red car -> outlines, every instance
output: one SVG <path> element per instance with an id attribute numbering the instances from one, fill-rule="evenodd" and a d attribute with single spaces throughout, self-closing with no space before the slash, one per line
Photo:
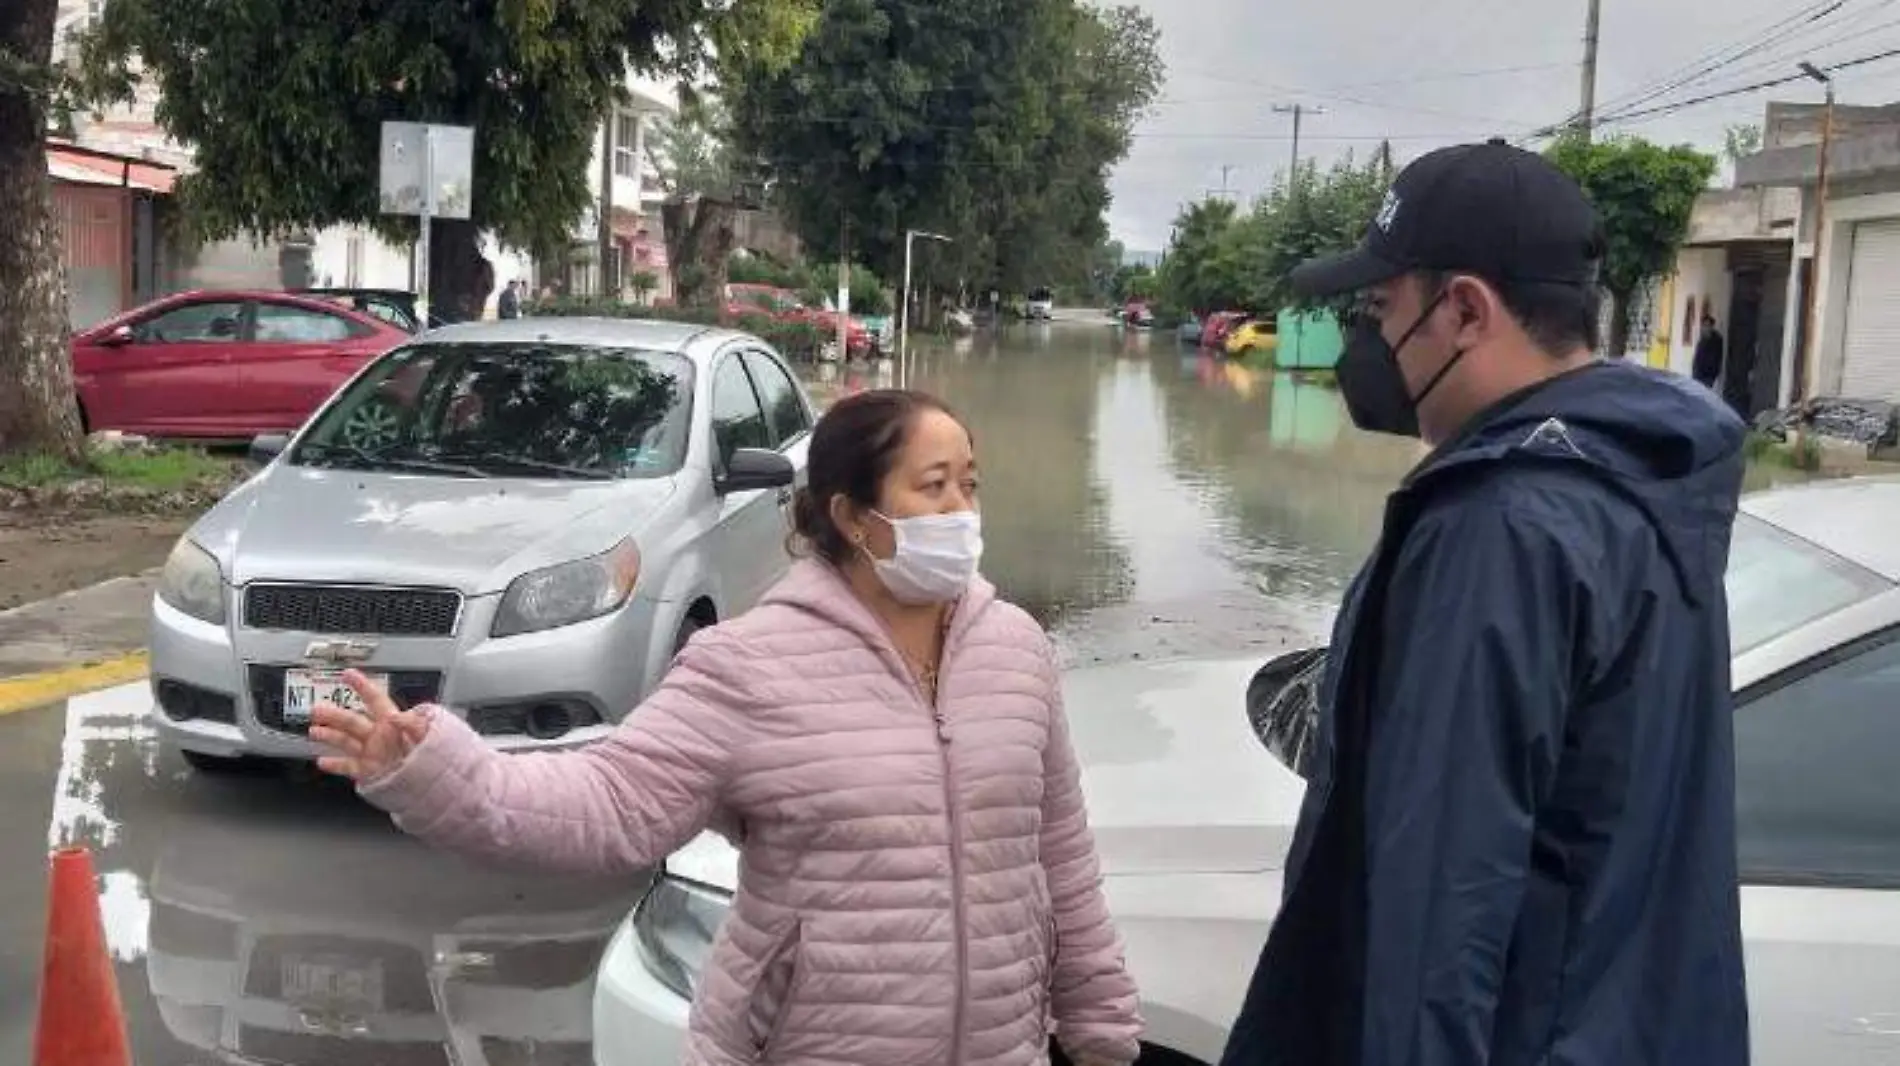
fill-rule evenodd
<path id="1" fill-rule="evenodd" d="M 749 315 L 766 314 L 780 321 L 810 323 L 825 332 L 827 336 L 835 336 L 838 328 L 838 313 L 830 310 L 806 307 L 792 291 L 774 286 L 760 284 L 734 283 L 727 286 L 726 315 L 733 318 Z M 846 325 L 848 354 L 853 358 L 867 357 L 874 351 L 875 340 L 869 329 L 853 317 Z"/>
<path id="2" fill-rule="evenodd" d="M 1226 338 L 1236 328 L 1249 317 L 1243 312 L 1229 311 L 1211 313 L 1204 319 L 1200 343 L 1203 348 L 1210 348 L 1217 351 L 1223 349 Z"/>
<path id="3" fill-rule="evenodd" d="M 385 321 L 323 299 L 263 292 L 190 292 L 164 298 L 75 335 L 72 356 L 82 418 L 87 431 L 115 430 L 168 438 L 239 439 L 296 429 L 342 384 L 370 360 L 409 339 L 409 333 Z"/>

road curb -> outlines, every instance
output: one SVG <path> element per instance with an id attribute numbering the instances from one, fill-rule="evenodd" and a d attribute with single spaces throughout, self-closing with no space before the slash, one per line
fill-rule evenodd
<path id="1" fill-rule="evenodd" d="M 143 678 L 148 674 L 149 660 L 146 652 L 136 652 L 95 662 L 0 680 L 0 716 L 59 702 L 80 694 L 129 683 Z"/>

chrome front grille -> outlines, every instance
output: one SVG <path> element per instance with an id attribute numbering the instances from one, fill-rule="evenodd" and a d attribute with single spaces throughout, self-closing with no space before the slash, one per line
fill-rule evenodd
<path id="1" fill-rule="evenodd" d="M 244 590 L 244 622 L 247 628 L 335 635 L 446 636 L 454 634 L 463 601 L 459 592 L 447 589 L 370 587 L 293 584 L 252 584 Z"/>

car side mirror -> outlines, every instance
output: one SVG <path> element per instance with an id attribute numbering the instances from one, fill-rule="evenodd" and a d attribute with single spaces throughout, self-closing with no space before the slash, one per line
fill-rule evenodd
<path id="1" fill-rule="evenodd" d="M 1246 695 L 1246 711 L 1256 735 L 1275 757 L 1303 779 L 1311 780 L 1319 729 L 1321 681 L 1326 670 L 1328 649 L 1322 647 L 1287 653 L 1266 664 L 1251 680 Z"/>
<path id="2" fill-rule="evenodd" d="M 275 461 L 287 448 L 291 438 L 288 434 L 263 434 L 253 438 L 248 448 L 248 460 L 255 465 L 263 466 Z"/>
<path id="3" fill-rule="evenodd" d="M 795 468 L 790 460 L 778 452 L 762 449 L 742 448 L 736 450 L 726 465 L 724 473 L 715 478 L 715 487 L 721 496 L 741 492 L 790 487 L 795 481 Z"/>
<path id="4" fill-rule="evenodd" d="M 136 338 L 130 325 L 120 325 L 110 331 L 100 339 L 99 343 L 108 347 L 119 347 L 133 344 Z"/>

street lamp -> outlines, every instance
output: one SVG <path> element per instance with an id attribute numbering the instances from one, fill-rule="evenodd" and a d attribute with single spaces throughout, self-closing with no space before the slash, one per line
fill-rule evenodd
<path id="1" fill-rule="evenodd" d="M 908 335 L 908 315 L 911 297 L 913 249 L 914 241 L 919 238 L 951 244 L 953 238 L 925 231 L 909 230 L 906 236 L 902 300 L 900 308 L 899 343 L 899 386 L 907 388 L 909 384 Z"/>
<path id="2" fill-rule="evenodd" d="M 1817 200 L 1812 254 L 1804 310 L 1805 332 L 1800 371 L 1793 385 L 1794 405 L 1800 405 L 1811 397 L 1819 354 L 1819 331 L 1816 327 L 1815 318 L 1827 232 L 1827 214 L 1829 187 L 1829 161 L 1833 134 L 1835 103 L 1835 84 L 1832 77 L 1814 64 L 1805 61 L 1798 64 L 1800 72 L 1825 87 L 1825 101 L 1817 180 Z"/>

